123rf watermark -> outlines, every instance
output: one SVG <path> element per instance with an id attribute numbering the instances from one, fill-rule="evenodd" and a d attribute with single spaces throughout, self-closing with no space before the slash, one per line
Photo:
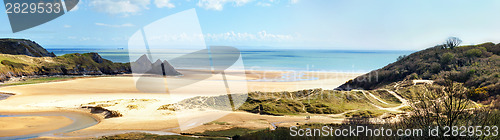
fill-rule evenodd
<path id="1" fill-rule="evenodd" d="M 376 137 L 388 137 L 392 136 L 403 137 L 420 137 L 424 136 L 433 137 L 454 137 L 493 136 L 498 136 L 498 126 L 447 126 L 441 127 L 439 126 L 429 127 L 425 129 L 392 129 L 380 127 L 381 128 L 370 128 L 367 126 L 350 126 L 347 128 L 335 128 L 328 126 L 324 126 L 320 128 L 299 128 L 293 125 L 290 129 L 290 136 L 309 137 L 321 136 L 328 137 L 355 137 L 359 136 Z"/>

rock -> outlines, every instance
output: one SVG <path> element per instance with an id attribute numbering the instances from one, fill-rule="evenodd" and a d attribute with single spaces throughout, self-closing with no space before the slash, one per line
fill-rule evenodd
<path id="1" fill-rule="evenodd" d="M 183 75 L 175 69 L 172 65 L 165 60 L 163 61 L 159 60 L 159 59 L 153 63 L 151 63 L 151 62 L 146 55 L 142 55 L 141 57 L 131 64 L 131 68 L 133 71 L 133 73 L 148 74 L 160 75 L 165 76 L 172 76 Z"/>
<path id="2" fill-rule="evenodd" d="M 87 54 L 90 54 L 90 56 L 92 59 L 93 60 L 98 63 L 103 63 L 103 59 L 98 53 L 92 52 Z"/>
<path id="3" fill-rule="evenodd" d="M 67 54 L 55 57 L 54 53 L 50 53 L 42 47 L 33 41 L 21 39 L 0 39 L 0 55 L 8 59 L 0 61 L 0 82 L 7 81 L 11 78 L 15 77 L 45 75 L 51 76 L 52 75 L 94 75 L 131 73 L 130 63 L 114 63 L 101 57 L 98 53 L 90 53 L 78 54 L 80 53 Z M 44 58 L 36 58 L 38 57 L 46 57 Z"/>
<path id="4" fill-rule="evenodd" d="M 53 53 L 49 52 L 38 44 L 36 42 L 24 39 L 0 39 L 0 53 L 4 54 L 21 55 L 25 55 L 35 57 L 55 57 L 57 56 Z"/>
<path id="5" fill-rule="evenodd" d="M 108 118 L 119 117 L 123 116 L 122 114 L 117 111 L 109 110 L 102 107 L 87 106 L 83 106 L 80 108 L 89 109 L 91 113 L 96 114 L 100 114 L 104 116 L 104 118 Z"/>

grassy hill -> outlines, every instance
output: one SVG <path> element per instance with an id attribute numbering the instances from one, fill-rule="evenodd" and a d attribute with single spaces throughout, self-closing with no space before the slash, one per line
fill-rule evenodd
<path id="1" fill-rule="evenodd" d="M 484 44 L 447 48 L 440 45 L 433 47 L 405 56 L 400 57 L 397 61 L 382 68 L 358 77 L 345 83 L 337 88 L 342 90 L 359 89 L 374 89 L 382 87 L 391 83 L 405 80 L 422 79 L 434 80 L 438 84 L 443 84 L 445 79 L 449 79 L 455 82 L 462 83 L 466 87 L 471 90 L 471 98 L 478 100 L 485 100 L 496 95 L 500 94 L 500 44 L 488 43 Z"/>
<path id="2" fill-rule="evenodd" d="M 85 74 L 89 75 L 112 74 L 116 74 L 130 72 L 130 67 L 128 63 L 114 63 L 108 60 L 102 58 L 96 53 L 90 53 L 80 54 L 76 53 L 74 54 L 67 54 L 62 56 L 56 57 L 33 57 L 24 55 L 20 55 L 0 54 L 0 81 L 5 81 L 12 77 L 28 76 L 37 75 L 81 75 Z"/>
<path id="3" fill-rule="evenodd" d="M 392 107 L 400 105 L 402 103 L 393 96 L 386 92 L 373 90 L 375 91 L 368 91 L 374 94 L 377 98 L 389 104 L 385 104 L 364 94 L 360 91 L 342 91 L 315 89 L 311 89 L 288 92 L 289 91 L 277 92 L 252 92 L 248 93 L 248 96 L 243 94 L 233 94 L 232 96 L 233 100 L 240 100 L 243 98 L 247 100 L 236 110 L 266 115 L 275 115 L 279 116 L 286 115 L 324 114 L 337 114 L 349 111 L 353 111 L 351 115 L 357 115 L 367 117 L 377 117 L 388 111 L 380 110 L 371 104 L 373 104 L 385 107 Z M 165 105 L 157 110 L 165 110 L 170 109 L 169 107 L 175 108 L 174 110 L 182 109 L 209 108 L 221 110 L 230 110 L 232 106 L 229 106 L 227 95 L 220 95 L 222 96 L 204 97 L 197 97 L 186 99 L 178 103 Z M 364 115 L 359 115 L 360 113 Z"/>
<path id="4" fill-rule="evenodd" d="M 131 71 L 129 63 L 113 63 L 112 61 L 104 59 L 97 53 L 87 53 L 81 54 L 77 53 L 60 56 L 56 56 L 51 52 L 49 52 L 38 44 L 36 42 L 24 39 L 0 39 L 0 81 L 5 81 L 13 77 L 40 75 L 91 75 L 112 74 L 127 73 Z"/>
<path id="5" fill-rule="evenodd" d="M 0 39 L 0 53 L 3 54 L 21 55 L 25 55 L 35 57 L 55 57 L 56 55 L 48 51 L 35 42 L 30 40 L 22 39 Z"/>

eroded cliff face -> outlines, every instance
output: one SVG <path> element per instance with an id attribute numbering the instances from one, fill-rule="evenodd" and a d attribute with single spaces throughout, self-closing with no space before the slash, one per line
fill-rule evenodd
<path id="1" fill-rule="evenodd" d="M 114 63 L 109 60 L 104 59 L 100 57 L 97 53 L 90 53 L 80 54 L 76 53 L 74 54 L 67 54 L 62 56 L 54 57 L 34 57 L 19 55 L 0 54 L 0 81 L 5 81 L 12 77 L 14 77 L 44 75 L 91 75 L 114 74 L 130 73 L 131 71 L 129 63 Z"/>
<path id="2" fill-rule="evenodd" d="M 22 39 L 0 39 L 0 53 L 4 54 L 21 55 L 25 55 L 35 57 L 56 57 L 56 55 L 48 51 L 35 42 L 30 40 Z"/>
<path id="3" fill-rule="evenodd" d="M 60 56 L 56 56 L 33 41 L 21 39 L 0 39 L 0 81 L 5 81 L 13 77 L 44 75 L 92 75 L 113 74 L 130 73 L 131 71 L 129 63 L 113 63 L 112 61 L 102 58 L 98 53 L 87 53 L 81 54 L 77 53 Z"/>

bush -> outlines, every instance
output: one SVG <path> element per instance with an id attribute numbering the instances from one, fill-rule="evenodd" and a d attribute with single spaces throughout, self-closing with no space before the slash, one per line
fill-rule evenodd
<path id="1" fill-rule="evenodd" d="M 136 105 L 128 105 L 127 108 L 130 109 L 137 109 L 139 107 Z"/>
<path id="2" fill-rule="evenodd" d="M 471 49 L 467 51 L 466 54 L 467 57 L 480 57 L 482 53 L 482 50 L 478 49 Z"/>
<path id="3" fill-rule="evenodd" d="M 449 52 L 445 53 L 442 55 L 440 60 L 442 64 L 446 64 L 450 63 L 454 58 L 456 56 L 452 53 Z"/>
<path id="4" fill-rule="evenodd" d="M 479 100 L 487 98 L 489 96 L 488 89 L 487 87 L 480 87 L 482 88 L 477 88 L 473 90 L 469 91 L 468 96 L 470 98 L 473 100 Z"/>
<path id="5" fill-rule="evenodd" d="M 2 59 L 1 64 L 14 68 L 22 68 L 26 66 L 29 66 L 27 65 L 22 63 L 18 63 L 7 60 L 3 60 Z"/>

